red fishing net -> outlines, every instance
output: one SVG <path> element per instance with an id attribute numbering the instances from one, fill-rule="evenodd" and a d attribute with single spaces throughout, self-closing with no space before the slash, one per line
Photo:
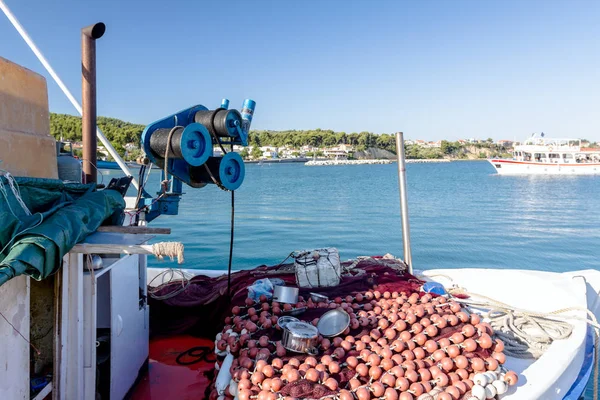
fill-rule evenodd
<path id="1" fill-rule="evenodd" d="M 278 266 L 263 266 L 233 273 L 231 277 L 231 302 L 227 296 L 227 276 L 221 276 L 216 278 L 200 275 L 193 277 L 185 291 L 169 299 L 159 300 L 149 296 L 151 335 L 189 334 L 213 337 L 220 329 L 225 317 L 229 315 L 232 305 L 242 305 L 248 294 L 247 288 L 260 278 L 280 278 L 288 285 L 295 285 L 295 275 L 291 271 L 293 264 L 285 264 Z M 409 276 L 401 281 L 397 280 L 396 271 L 405 272 L 407 268 L 401 261 L 381 258 L 369 258 L 359 262 L 353 269 L 354 274 L 344 275 L 338 287 L 320 288 L 319 292 L 331 297 L 365 291 L 376 284 L 393 284 L 399 290 L 416 290 L 420 285 L 419 281 Z M 171 293 L 181 287 L 181 282 L 174 282 L 164 286 L 154 294 L 158 297 Z M 299 294 L 306 296 L 312 290 L 302 289 Z M 348 268 L 353 262 L 349 261 L 342 263 L 342 268 Z"/>
<path id="2" fill-rule="evenodd" d="M 205 335 L 217 333 L 216 350 L 223 355 L 230 352 L 234 357 L 229 384 L 220 394 L 214 382 L 207 391 L 207 397 L 244 400 L 311 399 L 333 398 L 342 400 L 367 399 L 401 400 L 420 399 L 456 400 L 470 397 L 473 384 L 480 383 L 474 389 L 505 391 L 506 383 L 515 384 L 516 376 L 513 372 L 501 371 L 500 364 L 504 363 L 503 344 L 490 338 L 493 333 L 489 324 L 481 323 L 478 316 L 470 314 L 457 303 L 419 291 L 423 282 L 406 272 L 406 266 L 399 260 L 368 259 L 352 264 L 353 269 L 344 275 L 339 285 L 327 288 L 301 289 L 298 303 L 294 305 L 267 301 L 265 297 L 255 304 L 247 299 L 249 286 L 259 278 L 282 278 L 288 286 L 295 286 L 295 277 L 288 267 L 261 267 L 254 270 L 238 272 L 232 276 L 232 301 L 226 299 L 227 278 L 195 277 L 185 291 L 172 299 L 151 303 L 154 334 L 180 331 L 195 332 Z M 349 327 L 337 337 L 316 339 L 316 355 L 293 353 L 284 347 L 282 329 L 277 324 L 278 318 L 286 312 L 305 310 L 296 318 L 316 326 L 324 313 L 338 308 L 343 310 L 351 317 Z M 316 292 L 328 297 L 328 301 L 312 301 L 310 292 Z"/>

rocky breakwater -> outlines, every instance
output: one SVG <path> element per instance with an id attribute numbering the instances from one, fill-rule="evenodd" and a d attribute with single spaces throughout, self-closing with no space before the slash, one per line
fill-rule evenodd
<path id="1" fill-rule="evenodd" d="M 405 163 L 448 163 L 452 161 L 448 159 L 406 159 Z"/>
<path id="2" fill-rule="evenodd" d="M 381 159 L 374 159 L 372 160 L 367 159 L 363 160 L 312 160 L 305 163 L 306 166 L 323 166 L 346 165 L 354 165 L 375 164 L 389 164 L 393 162 L 393 160 Z"/>

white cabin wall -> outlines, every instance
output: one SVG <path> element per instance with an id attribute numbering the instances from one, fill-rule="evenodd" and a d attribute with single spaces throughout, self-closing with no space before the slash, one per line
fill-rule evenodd
<path id="1" fill-rule="evenodd" d="M 8 399 L 12 400 L 29 399 L 29 344 L 0 316 L 0 399 Z M 30 277 L 20 276 L 0 285 L 0 312 L 24 337 L 29 338 L 30 306 L 29 302 L 30 296 Z"/>

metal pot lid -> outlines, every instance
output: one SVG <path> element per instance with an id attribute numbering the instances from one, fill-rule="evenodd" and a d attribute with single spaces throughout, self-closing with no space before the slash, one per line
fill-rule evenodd
<path id="1" fill-rule="evenodd" d="M 322 315 L 317 324 L 317 327 L 320 334 L 325 337 L 331 337 L 339 335 L 349 326 L 350 322 L 350 315 L 341 309 L 335 309 L 330 311 L 329 311 Z"/>
<path id="2" fill-rule="evenodd" d="M 286 328 L 292 334 L 297 337 L 311 339 L 317 337 L 319 333 L 318 329 L 312 325 L 306 322 L 300 321 L 295 321 L 287 323 Z"/>
<path id="3" fill-rule="evenodd" d="M 277 325 L 281 327 L 282 329 L 286 328 L 287 324 L 291 322 L 296 322 L 300 320 L 292 316 L 281 316 L 277 321 Z"/>

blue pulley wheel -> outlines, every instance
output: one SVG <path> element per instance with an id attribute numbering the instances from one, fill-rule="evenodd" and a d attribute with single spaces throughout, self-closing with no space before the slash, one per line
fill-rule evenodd
<path id="1" fill-rule="evenodd" d="M 182 158 L 189 164 L 192 166 L 199 166 L 205 163 L 212 154 L 212 139 L 206 127 L 198 123 L 191 123 L 184 128 L 180 139 L 180 146 Z"/>
<path id="2" fill-rule="evenodd" d="M 219 179 L 222 186 L 229 190 L 235 190 L 239 188 L 243 182 L 245 175 L 245 165 L 241 156 L 237 153 L 233 152 L 229 152 L 221 158 L 219 168 Z"/>

